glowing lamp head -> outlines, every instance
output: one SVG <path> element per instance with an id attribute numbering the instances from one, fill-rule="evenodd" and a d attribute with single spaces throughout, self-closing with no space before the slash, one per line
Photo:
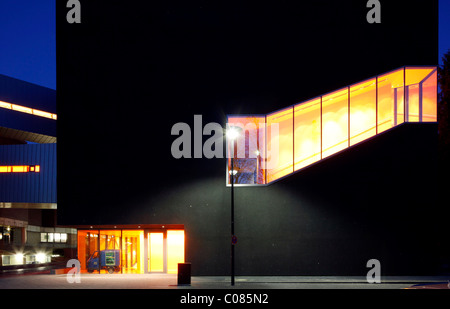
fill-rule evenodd
<path id="1" fill-rule="evenodd" d="M 227 134 L 227 138 L 231 139 L 229 140 L 234 140 L 238 138 L 239 136 L 239 132 L 236 127 L 230 127 L 227 131 L 226 136 Z"/>

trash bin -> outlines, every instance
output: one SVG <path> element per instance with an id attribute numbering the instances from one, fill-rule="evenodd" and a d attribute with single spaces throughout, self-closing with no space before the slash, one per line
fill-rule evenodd
<path id="1" fill-rule="evenodd" d="M 178 285 L 190 285 L 191 283 L 191 263 L 178 263 Z"/>

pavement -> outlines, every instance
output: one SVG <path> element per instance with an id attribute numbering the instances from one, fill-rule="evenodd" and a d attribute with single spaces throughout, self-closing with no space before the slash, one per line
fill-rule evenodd
<path id="1" fill-rule="evenodd" d="M 235 285 L 231 286 L 229 276 L 191 276 L 191 284 L 185 286 L 177 284 L 177 274 L 94 274 L 83 273 L 78 275 L 79 282 L 74 282 L 73 276 L 65 274 L 53 274 L 43 271 L 26 273 L 4 274 L 0 276 L 0 289 L 167 289 L 171 290 L 202 289 L 262 289 L 266 290 L 275 289 L 401 289 L 432 288 L 449 289 L 450 276 L 410 277 L 381 277 L 381 283 L 368 283 L 365 277 L 297 276 L 236 276 Z"/>
<path id="2" fill-rule="evenodd" d="M 286 306 L 302 307 L 306 304 L 313 304 L 317 306 L 334 306 L 344 303 L 346 307 L 366 305 L 383 306 L 398 301 L 402 306 L 415 305 L 420 301 L 437 304 L 448 299 L 448 293 L 450 276 L 442 277 L 381 277 L 381 283 L 368 283 L 365 277 L 318 277 L 296 276 L 236 276 L 235 285 L 231 286 L 229 276 L 191 276 L 191 285 L 177 285 L 178 276 L 174 274 L 93 274 L 85 273 L 79 274 L 78 283 L 66 274 L 54 274 L 36 271 L 38 272 L 8 273 L 0 275 L 0 298 L 12 300 L 22 306 L 33 306 L 44 301 L 48 305 L 63 306 L 79 304 L 93 306 L 99 305 L 103 308 L 116 307 L 121 303 L 129 307 L 163 304 L 167 307 L 175 307 L 187 305 L 194 305 L 206 307 L 228 307 L 232 305 L 261 306 L 279 308 Z M 410 292 L 418 289 L 441 289 L 444 293 L 430 295 L 424 291 Z"/>

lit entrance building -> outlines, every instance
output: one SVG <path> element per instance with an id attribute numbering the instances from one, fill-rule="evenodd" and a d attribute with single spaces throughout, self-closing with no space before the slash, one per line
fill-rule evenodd
<path id="1" fill-rule="evenodd" d="M 149 7 L 154 18 L 147 24 L 146 10 L 129 7 L 115 32 L 102 20 L 90 20 L 89 29 L 67 24 L 67 6 L 57 3 L 59 89 L 58 136 L 58 223 L 77 229 L 77 256 L 86 272 L 86 259 L 97 250 L 120 248 L 121 273 L 174 272 L 171 230 L 185 232 L 184 255 L 179 261 L 191 264 L 192 276 L 228 276 L 233 273 L 237 276 L 367 276 L 367 261 L 375 258 L 381 262 L 382 276 L 425 276 L 437 274 L 449 260 L 440 254 L 445 249 L 443 208 L 439 194 L 444 193 L 439 159 L 437 105 L 437 1 L 414 7 L 405 1 L 388 8 L 392 17 L 381 27 L 366 23 L 367 8 L 348 2 L 325 1 L 325 5 L 275 3 L 252 10 L 247 6 L 226 7 L 214 4 L 201 8 L 173 3 L 161 10 L 151 3 Z M 117 8 L 95 0 L 90 14 L 103 14 L 106 7 L 112 14 Z M 242 128 L 233 143 L 225 137 L 227 125 Z M 142 35 L 151 38 L 152 44 L 143 44 Z M 324 24 L 324 6 L 330 11 Z"/>
<path id="2" fill-rule="evenodd" d="M 325 275 L 342 268 L 342 273 L 355 275 L 371 256 L 381 256 L 386 266 L 407 273 L 409 265 L 402 267 L 402 256 L 411 253 L 418 244 L 429 241 L 415 238 L 404 239 L 401 247 L 397 246 L 395 232 L 377 233 L 377 238 L 369 233 L 377 229 L 365 227 L 383 221 L 386 226 L 403 224 L 401 230 L 410 230 L 422 205 L 431 198 L 429 185 L 404 176 L 406 171 L 413 170 L 429 180 L 434 169 L 428 167 L 433 147 L 432 138 L 437 119 L 437 69 L 433 66 L 420 67 L 403 67 L 265 115 L 229 115 L 227 124 L 241 132 L 233 141 L 227 140 L 228 157 L 219 168 L 226 170 L 226 184 L 222 174 L 207 190 L 205 184 L 197 185 L 198 191 L 179 189 L 176 194 L 163 194 L 157 204 L 166 205 L 163 209 L 154 210 L 153 204 L 138 210 L 129 205 L 129 216 L 145 224 L 98 224 L 87 225 L 67 224 L 77 229 L 77 258 L 80 262 L 82 272 L 88 272 L 89 258 L 98 251 L 115 250 L 120 258 L 118 272 L 126 274 L 162 273 L 177 273 L 179 263 L 189 262 L 196 266 L 194 275 L 227 275 L 228 256 L 222 248 L 228 248 L 226 225 L 222 223 L 227 214 L 232 162 L 237 190 L 239 244 L 237 273 L 249 275 L 277 275 L 282 274 Z M 327 217 L 337 209 L 341 211 L 362 204 L 366 209 L 388 207 L 393 220 L 387 223 L 379 216 L 373 223 L 362 215 L 349 212 L 343 217 Z M 421 188 L 413 199 L 420 201 L 416 207 L 413 200 L 402 201 L 409 195 L 398 197 L 393 192 L 411 190 L 415 185 Z M 408 211 L 392 212 L 391 204 L 407 205 Z M 157 224 L 149 214 L 156 214 L 172 224 Z M 318 201 L 316 197 L 321 195 L 321 185 L 331 192 Z M 207 214 L 195 212 L 200 200 Z M 328 213 L 314 212 L 309 209 L 328 209 Z M 381 182 L 386 192 L 375 192 Z M 421 262 L 423 258 L 418 254 L 412 264 Z M 107 273 L 107 269 L 96 269 L 92 273 Z M 280 260 L 276 267 L 271 267 L 274 260 Z M 346 252 L 344 259 L 334 260 Z M 191 240 L 186 242 L 187 229 Z M 311 256 L 303 256 L 306 249 Z M 321 263 L 312 265 L 316 258 Z M 281 202 L 279 192 L 284 192 Z M 331 222 L 323 223 L 324 217 Z M 369 201 L 367 195 L 374 196 Z M 349 187 L 359 188 L 352 191 Z M 361 168 L 352 168 L 356 164 Z"/>
<path id="3" fill-rule="evenodd" d="M 177 272 L 178 263 L 183 263 L 185 260 L 185 238 L 183 225 L 175 225 L 142 225 L 96 226 L 78 227 L 77 244 L 78 249 L 77 251 L 82 273 L 88 271 L 87 266 L 88 259 L 96 252 L 106 250 L 120 250 L 120 261 L 119 265 L 121 273 L 143 274 L 144 273 L 167 273 L 172 274 Z M 99 273 L 106 273 L 107 269 L 101 269 Z"/>
<path id="4" fill-rule="evenodd" d="M 233 143 L 228 139 L 228 150 L 232 155 L 228 157 L 227 175 L 231 175 L 231 159 L 234 167 L 234 183 L 238 186 L 253 186 L 264 185 L 272 187 L 282 179 L 292 177 L 300 171 L 320 161 L 329 161 L 336 155 L 371 138 L 407 123 L 437 122 L 437 67 L 403 67 L 354 84 L 266 115 L 251 116 L 243 115 L 228 116 L 228 126 L 238 128 L 240 133 Z M 151 273 L 177 273 L 178 264 L 198 258 L 201 254 L 199 250 L 190 249 L 186 255 L 185 229 L 185 225 L 194 226 L 186 221 L 181 224 L 158 225 L 154 224 L 75 226 L 77 230 L 77 257 L 81 264 L 81 271 L 88 272 L 88 259 L 96 252 L 106 250 L 120 250 L 120 272 L 136 274 Z M 247 188 L 246 195 L 256 199 L 255 188 Z M 201 242 L 204 235 L 194 234 Z M 107 273 L 106 268 L 94 272 Z M 227 187 L 231 177 L 227 176 Z M 301 242 L 297 240 L 291 243 Z"/>

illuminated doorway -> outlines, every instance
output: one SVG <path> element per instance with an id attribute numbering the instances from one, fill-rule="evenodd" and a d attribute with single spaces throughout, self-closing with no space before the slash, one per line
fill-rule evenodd
<path id="1" fill-rule="evenodd" d="M 100 251 L 107 250 L 109 251 L 114 250 L 120 250 L 122 241 L 121 238 L 121 230 L 99 230 L 99 245 Z M 100 269 L 100 273 L 105 273 L 109 272 L 107 267 Z M 116 273 L 121 271 L 121 263 L 119 263 L 118 267 L 115 268 Z"/>
<path id="2" fill-rule="evenodd" d="M 79 259 L 81 269 L 83 272 L 87 270 L 87 262 L 89 258 L 93 253 L 99 249 L 98 231 L 94 230 L 95 231 L 87 230 L 78 230 L 77 241 L 77 245 L 78 261 Z"/>
<path id="3" fill-rule="evenodd" d="M 88 260 L 96 253 L 103 251 L 120 250 L 120 262 L 115 268 L 115 272 L 131 274 L 156 273 L 162 273 L 177 274 L 178 263 L 185 263 L 185 234 L 184 229 L 178 228 L 179 224 L 176 228 L 167 229 L 163 226 L 156 228 L 149 226 L 135 226 L 139 229 L 127 228 L 120 228 L 103 226 L 93 227 L 89 229 L 78 229 L 78 241 L 77 246 L 78 256 L 82 272 L 107 273 L 108 271 L 107 267 L 99 268 L 88 267 Z"/>
<path id="4" fill-rule="evenodd" d="M 122 273 L 144 273 L 144 267 L 143 263 L 144 259 L 144 231 L 140 230 L 122 230 Z"/>
<path id="5" fill-rule="evenodd" d="M 150 272 L 177 273 L 178 267 L 178 263 L 184 263 L 185 259 L 185 239 L 184 230 L 168 230 L 166 231 L 151 231 L 147 234 L 148 246 L 147 254 L 148 258 L 147 271 Z"/>
<path id="6" fill-rule="evenodd" d="M 165 255 L 164 244 L 164 233 L 156 232 L 148 233 L 148 272 L 164 272 L 164 265 Z"/>

